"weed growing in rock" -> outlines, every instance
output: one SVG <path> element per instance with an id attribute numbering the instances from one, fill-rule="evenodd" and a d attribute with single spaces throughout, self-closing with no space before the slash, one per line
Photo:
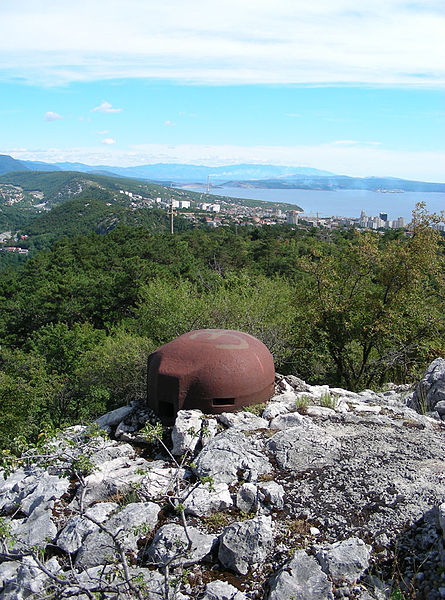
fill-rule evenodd
<path id="1" fill-rule="evenodd" d="M 320 399 L 320 406 L 332 409 L 335 409 L 336 405 L 336 399 L 335 395 L 332 395 L 328 392 L 324 392 L 326 393 L 323 393 Z"/>
<path id="2" fill-rule="evenodd" d="M 309 405 L 311 401 L 308 395 L 301 395 L 297 397 L 295 401 L 297 411 L 300 411 L 306 409 L 308 405 Z"/>

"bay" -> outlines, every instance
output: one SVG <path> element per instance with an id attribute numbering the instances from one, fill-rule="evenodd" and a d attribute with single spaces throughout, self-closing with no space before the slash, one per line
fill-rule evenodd
<path id="1" fill-rule="evenodd" d="M 216 195 L 224 195 L 235 198 L 262 200 L 272 202 L 280 202 L 298 205 L 303 208 L 305 215 L 315 215 L 319 212 L 319 217 L 335 216 L 354 217 L 359 217 L 362 209 L 369 216 L 377 216 L 381 212 L 387 213 L 389 219 L 395 219 L 402 216 L 409 223 L 416 203 L 424 201 L 429 212 L 439 213 L 445 209 L 445 193 L 406 192 L 402 193 L 385 193 L 369 191 L 355 190 L 324 191 L 318 190 L 244 188 L 216 187 L 210 189 L 210 193 Z M 195 191 L 206 191 L 203 187 Z"/>

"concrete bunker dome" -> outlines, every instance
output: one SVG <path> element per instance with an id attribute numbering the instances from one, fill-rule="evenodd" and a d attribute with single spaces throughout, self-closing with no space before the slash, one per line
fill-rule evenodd
<path id="1" fill-rule="evenodd" d="M 166 421 L 174 419 L 177 412 L 182 409 L 199 409 L 208 414 L 218 414 L 225 412 L 238 410 L 242 407 L 267 401 L 273 395 L 275 370 L 272 355 L 262 342 L 249 334 L 240 331 L 220 329 L 202 329 L 186 333 L 155 350 L 148 358 L 147 391 L 148 404 L 160 418 Z"/>

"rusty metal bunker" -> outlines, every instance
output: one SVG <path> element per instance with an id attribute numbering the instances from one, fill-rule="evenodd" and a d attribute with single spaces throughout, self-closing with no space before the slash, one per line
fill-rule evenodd
<path id="1" fill-rule="evenodd" d="M 174 419 L 179 409 L 199 409 L 206 414 L 219 414 L 223 412 L 233 412 L 245 406 L 266 402 L 273 395 L 275 370 L 272 356 L 266 346 L 258 339 L 241 331 L 218 329 L 203 329 L 186 333 L 155 350 L 148 358 L 147 381 L 148 406 L 163 420 L 167 422 Z"/>

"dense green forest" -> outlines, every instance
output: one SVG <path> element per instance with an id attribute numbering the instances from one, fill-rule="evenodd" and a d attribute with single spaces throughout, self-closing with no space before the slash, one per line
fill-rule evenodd
<path id="1" fill-rule="evenodd" d="M 312 383 L 331 383 L 354 389 L 382 386 L 386 381 L 411 381 L 436 355 L 445 355 L 445 261 L 443 239 L 430 225 L 431 219 L 421 208 L 415 213 L 411 235 L 393 231 L 384 233 L 295 229 L 285 226 L 253 228 L 186 229 L 171 236 L 161 228 L 165 215 L 146 214 L 147 222 L 125 220 L 112 229 L 106 223 L 114 216 L 102 213 L 103 228 L 85 235 L 82 229 L 71 228 L 63 210 L 85 210 L 85 202 L 76 199 L 51 211 L 51 218 L 67 222 L 66 235 L 24 262 L 0 270 L 0 445 L 11 448 L 14 438 L 34 439 L 42 429 L 88 419 L 144 395 L 146 358 L 150 351 L 189 329 L 205 327 L 237 328 L 261 338 L 273 353 L 277 371 L 296 374 Z M 91 202 L 84 219 L 96 216 L 97 201 Z M 35 234 L 50 235 L 44 227 L 40 231 L 38 218 L 33 224 Z"/>

